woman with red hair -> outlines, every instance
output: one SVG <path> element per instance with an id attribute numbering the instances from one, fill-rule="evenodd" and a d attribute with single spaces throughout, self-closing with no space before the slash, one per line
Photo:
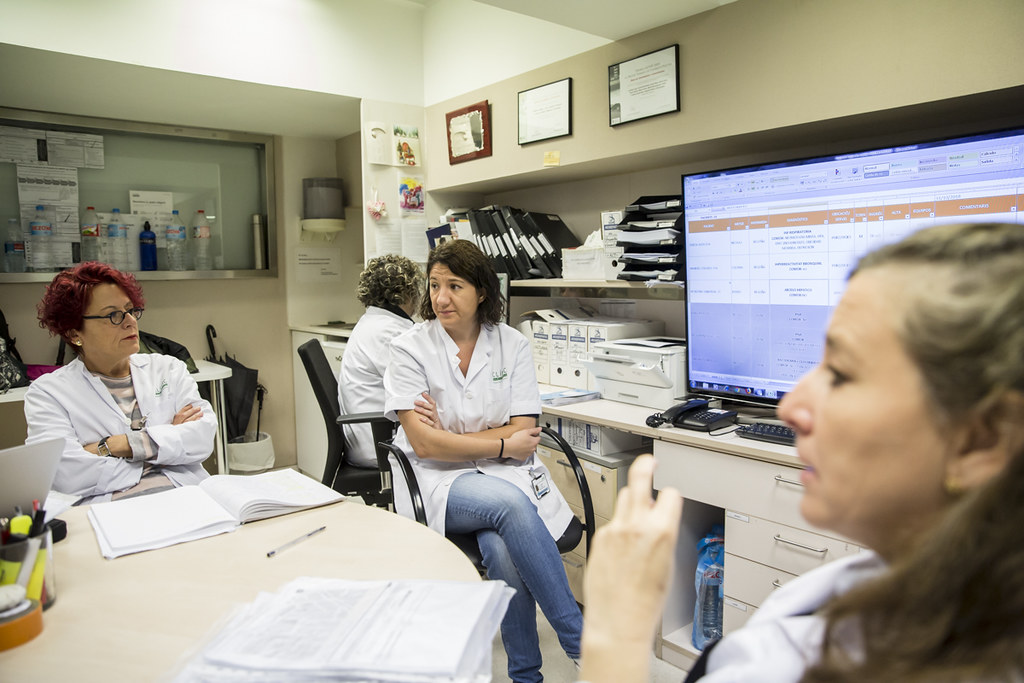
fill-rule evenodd
<path id="1" fill-rule="evenodd" d="M 201 464 L 212 452 L 217 423 L 211 407 L 201 396 L 183 361 L 163 354 L 139 354 L 138 321 L 144 311 L 142 291 L 132 275 L 98 262 L 87 262 L 55 275 L 38 307 L 40 326 L 61 337 L 76 353 L 75 361 L 32 382 L 24 399 L 29 443 L 60 437 L 66 441 L 53 486 L 56 491 L 77 496 L 88 503 L 129 497 L 195 483 L 208 476 Z"/>

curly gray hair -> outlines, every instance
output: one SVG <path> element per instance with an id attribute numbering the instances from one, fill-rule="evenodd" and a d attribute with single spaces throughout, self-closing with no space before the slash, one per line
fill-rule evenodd
<path id="1" fill-rule="evenodd" d="M 422 288 L 423 275 L 418 265 L 407 257 L 394 254 L 387 254 L 370 260 L 361 274 L 356 292 L 358 300 L 366 307 L 387 304 L 399 307 L 411 301 L 415 307 Z"/>

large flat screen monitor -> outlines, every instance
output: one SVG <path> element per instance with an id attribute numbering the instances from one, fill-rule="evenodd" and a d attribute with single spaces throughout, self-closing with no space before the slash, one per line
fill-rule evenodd
<path id="1" fill-rule="evenodd" d="M 1018 206 L 1024 203 L 1024 128 L 850 153 L 682 175 L 682 192 L 684 209 L 689 392 L 774 405 L 821 358 L 826 323 L 846 284 L 847 275 L 863 253 L 926 226 L 951 222 L 1021 222 Z"/>

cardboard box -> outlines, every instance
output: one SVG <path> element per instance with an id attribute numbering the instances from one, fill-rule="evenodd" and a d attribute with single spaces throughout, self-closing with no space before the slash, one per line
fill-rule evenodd
<path id="1" fill-rule="evenodd" d="M 562 275 L 563 279 L 598 280 L 605 280 L 604 256 L 606 252 L 601 248 L 582 248 L 562 249 Z"/>
<path id="2" fill-rule="evenodd" d="M 577 420 L 543 414 L 541 418 L 541 424 L 550 427 L 560 434 L 574 450 L 596 455 L 605 455 L 640 448 L 651 441 L 640 436 L 605 427 L 594 425 Z"/>

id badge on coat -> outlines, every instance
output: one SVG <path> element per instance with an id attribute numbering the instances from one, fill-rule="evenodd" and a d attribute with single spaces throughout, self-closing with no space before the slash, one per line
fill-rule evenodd
<path id="1" fill-rule="evenodd" d="M 542 499 L 546 495 L 550 492 L 547 476 L 545 472 L 539 472 L 532 475 L 532 485 L 535 495 L 538 500 Z"/>

